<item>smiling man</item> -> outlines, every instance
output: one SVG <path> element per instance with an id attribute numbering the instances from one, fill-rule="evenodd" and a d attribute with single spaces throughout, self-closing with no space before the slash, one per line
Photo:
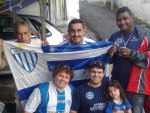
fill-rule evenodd
<path id="1" fill-rule="evenodd" d="M 52 75 L 54 79 L 53 81 L 52 81 L 40 84 L 36 87 L 30 96 L 25 106 L 25 110 L 24 113 L 35 113 L 33 112 L 40 113 L 68 113 L 70 112 L 70 108 L 72 101 L 72 92 L 74 88 L 70 83 L 69 85 L 69 81 L 73 78 L 74 74 L 72 70 L 68 65 L 64 64 L 60 64 L 56 66 L 55 67 Z"/>
<path id="2" fill-rule="evenodd" d="M 70 21 L 68 28 L 68 32 L 69 38 L 65 41 L 64 41 L 59 45 L 77 45 L 84 44 L 93 43 L 95 42 L 91 39 L 84 37 L 86 31 L 85 28 L 83 21 L 79 19 L 74 19 Z"/>
<path id="3" fill-rule="evenodd" d="M 105 67 L 103 63 L 104 62 L 98 61 L 93 61 L 89 66 L 89 73 L 90 81 L 85 84 L 84 84 L 80 86 L 75 90 L 73 94 L 73 98 L 72 102 L 71 111 L 70 113 L 104 113 L 105 105 L 104 94 L 103 89 L 104 91 L 104 87 L 107 82 L 107 80 L 102 78 L 104 78 L 104 73 Z"/>
<path id="4" fill-rule="evenodd" d="M 133 16 L 129 8 L 125 7 L 121 7 L 117 12 L 116 17 L 116 22 L 120 30 L 116 32 L 110 37 L 109 41 L 115 42 L 115 44 L 108 50 L 108 54 L 110 55 L 113 65 L 112 76 L 112 80 L 117 80 L 121 83 L 122 87 L 126 90 L 129 82 L 129 78 L 131 81 L 131 77 L 134 78 L 131 82 L 136 84 L 131 85 L 130 90 L 131 92 L 128 92 L 127 95 L 133 107 L 132 108 L 132 113 L 142 113 L 144 103 L 145 95 L 143 94 L 147 93 L 148 94 L 145 86 L 149 84 L 146 79 L 146 75 L 147 75 L 145 70 L 148 66 L 148 58 L 147 54 L 146 54 L 149 49 L 149 42 L 150 34 L 146 28 L 142 26 L 138 25 L 135 25 L 133 20 Z M 133 67 L 137 69 L 133 74 Z M 135 90 L 138 89 L 138 91 Z"/>

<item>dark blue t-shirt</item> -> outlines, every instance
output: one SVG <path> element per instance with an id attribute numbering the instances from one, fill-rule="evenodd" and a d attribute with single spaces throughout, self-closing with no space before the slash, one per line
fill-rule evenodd
<path id="1" fill-rule="evenodd" d="M 126 89 L 129 78 L 133 63 L 129 58 L 125 58 L 118 55 L 118 52 L 114 54 L 113 59 L 113 63 L 112 78 L 110 79 L 114 80 L 118 80 L 121 84 L 124 89 Z M 139 48 L 140 44 L 139 36 L 137 31 L 135 28 L 133 32 L 122 37 L 122 35 L 121 31 L 119 31 L 115 33 L 110 37 L 109 41 L 116 42 L 119 46 L 120 47 L 125 47 L 124 43 L 125 41 L 125 44 L 128 40 L 127 46 L 126 44 L 126 47 L 131 49 L 133 50 L 137 50 Z M 128 42 L 129 37 L 130 39 Z M 124 42 L 123 41 L 124 38 Z"/>
<path id="2" fill-rule="evenodd" d="M 101 86 L 97 88 L 94 88 L 86 84 L 84 84 L 80 86 L 74 91 L 73 96 L 72 104 L 71 109 L 78 112 L 79 113 L 104 113 L 105 106 L 104 93 L 104 89 L 105 85 L 107 82 L 107 80 L 103 79 Z"/>

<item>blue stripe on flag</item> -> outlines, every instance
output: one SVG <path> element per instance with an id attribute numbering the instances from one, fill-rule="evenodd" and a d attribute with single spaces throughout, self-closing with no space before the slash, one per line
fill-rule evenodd
<path id="1" fill-rule="evenodd" d="M 100 41 L 98 42 L 88 44 L 74 45 L 66 45 L 68 46 L 64 45 L 49 45 L 41 46 L 42 49 L 44 53 L 54 53 L 65 52 L 80 51 L 86 50 L 95 49 L 103 47 L 107 47 L 113 44 L 113 42 Z"/>
<path id="2" fill-rule="evenodd" d="M 69 54 L 71 54 L 71 52 L 79 51 L 84 51 L 84 53 L 87 53 L 83 50 L 90 50 L 95 49 L 95 51 L 100 52 L 98 51 L 100 47 L 101 48 L 110 46 L 114 43 L 110 42 L 101 41 L 96 43 L 91 44 L 75 45 L 71 46 L 73 45 L 61 46 L 63 45 L 49 46 L 42 46 L 42 49 L 44 53 L 51 53 L 46 55 L 55 55 L 55 53 L 59 54 L 60 58 L 58 57 L 57 59 L 53 58 L 50 59 L 53 61 L 47 61 L 47 66 L 48 64 L 49 71 L 52 71 L 54 67 L 58 64 L 63 63 L 68 64 L 73 70 L 77 70 L 77 72 L 76 74 L 81 75 L 77 73 L 81 70 L 79 69 L 87 69 L 90 62 L 94 60 L 100 60 L 106 63 L 108 63 L 109 59 L 107 55 L 106 50 L 105 52 L 101 51 L 103 53 L 101 53 L 102 55 L 97 57 L 98 56 L 96 55 L 91 53 L 92 55 L 92 56 L 88 56 L 85 58 L 78 56 L 78 59 L 73 59 L 75 60 L 70 59 L 69 60 L 70 56 L 67 56 L 68 55 L 63 52 L 70 52 Z M 21 101 L 26 100 L 27 100 L 30 95 L 35 87 L 37 87 L 37 85 L 34 85 L 38 82 L 36 81 L 32 81 L 33 83 L 31 87 L 25 88 L 27 85 L 24 87 L 21 86 L 21 90 L 17 91 L 19 92 L 19 96 Z M 86 82 L 88 81 L 86 77 L 82 77 L 84 78 L 81 80 L 80 78 L 70 82 L 73 84 L 76 87 L 80 85 L 83 81 Z M 65 58 L 65 56 L 66 54 L 67 57 L 66 60 L 63 61 L 63 60 L 61 56 L 62 52 Z M 38 68 L 39 69 L 35 71 L 33 70 L 34 73 L 37 73 L 38 70 L 40 73 L 41 70 L 39 70 L 40 69 L 40 64 L 38 64 L 39 66 Z M 24 67 L 21 56 L 18 57 L 20 58 L 18 58 L 23 66 Z M 38 55 L 35 54 L 35 57 L 38 59 Z M 35 58 L 30 56 L 32 62 L 34 62 L 33 61 L 32 57 Z M 20 81 L 23 82 L 25 84 L 28 82 Z M 26 60 L 28 58 L 24 56 Z M 45 54 L 43 54 L 42 59 L 44 55 L 45 56 Z M 30 63 L 28 62 L 26 61 L 26 63 Z M 37 63 L 41 63 L 43 62 L 39 62 Z M 32 80 L 32 76 L 31 79 L 29 80 Z M 30 65 L 28 64 L 27 64 L 28 66 Z M 16 74 L 14 73 L 13 73 L 14 75 Z M 47 81 L 42 81 L 45 82 Z M 41 53 L 40 55 L 42 55 Z M 15 56 L 14 58 L 16 58 Z M 46 59 L 48 59 L 47 57 Z M 19 80 L 21 80 L 20 78 Z M 81 71 L 83 72 L 82 70 Z M 38 74 L 37 75 L 38 77 Z"/>
<path id="3" fill-rule="evenodd" d="M 51 72 L 53 70 L 55 66 L 62 63 L 67 64 L 74 70 L 84 69 L 88 68 L 88 66 L 91 61 L 98 60 L 105 62 L 103 63 L 108 63 L 109 59 L 108 61 L 108 57 L 107 54 L 102 54 L 102 55 L 97 57 L 91 58 L 80 59 L 74 60 L 68 60 L 62 61 L 64 60 L 54 61 L 47 61 L 48 68 Z"/>
<path id="4" fill-rule="evenodd" d="M 24 55 L 27 65 L 27 69 L 30 73 L 31 71 L 31 67 L 30 67 L 28 59 L 26 54 L 24 53 L 22 54 Z"/>
<path id="5" fill-rule="evenodd" d="M 35 67 L 35 65 L 36 61 L 35 63 L 33 57 L 31 53 L 29 53 L 32 63 L 33 67 Z"/>
<path id="6" fill-rule="evenodd" d="M 21 62 L 21 65 L 24 69 L 25 67 L 20 54 L 22 53 L 19 53 L 17 54 Z M 16 58 L 17 58 L 17 57 L 16 56 Z"/>
<path id="7" fill-rule="evenodd" d="M 40 84 L 37 85 L 23 89 L 18 91 L 19 95 L 20 101 L 28 99 L 32 92 L 33 92 L 34 88 L 35 88 Z"/>
<path id="8" fill-rule="evenodd" d="M 84 79 L 86 80 L 80 80 L 70 81 L 71 84 L 76 88 L 82 84 L 86 83 L 90 80 L 88 79 Z"/>

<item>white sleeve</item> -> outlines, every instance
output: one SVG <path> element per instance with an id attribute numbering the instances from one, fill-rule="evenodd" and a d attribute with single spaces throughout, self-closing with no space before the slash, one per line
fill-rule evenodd
<path id="1" fill-rule="evenodd" d="M 24 110 L 32 113 L 36 111 L 37 108 L 41 102 L 41 97 L 40 90 L 37 88 L 36 87 L 30 96 L 25 106 L 25 109 Z"/>

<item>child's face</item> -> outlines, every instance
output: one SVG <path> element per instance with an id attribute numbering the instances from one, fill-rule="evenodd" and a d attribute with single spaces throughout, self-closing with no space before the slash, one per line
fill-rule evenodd
<path id="1" fill-rule="evenodd" d="M 120 99 L 120 90 L 117 88 L 113 87 L 109 87 L 108 90 L 109 91 L 109 95 L 114 99 Z"/>

